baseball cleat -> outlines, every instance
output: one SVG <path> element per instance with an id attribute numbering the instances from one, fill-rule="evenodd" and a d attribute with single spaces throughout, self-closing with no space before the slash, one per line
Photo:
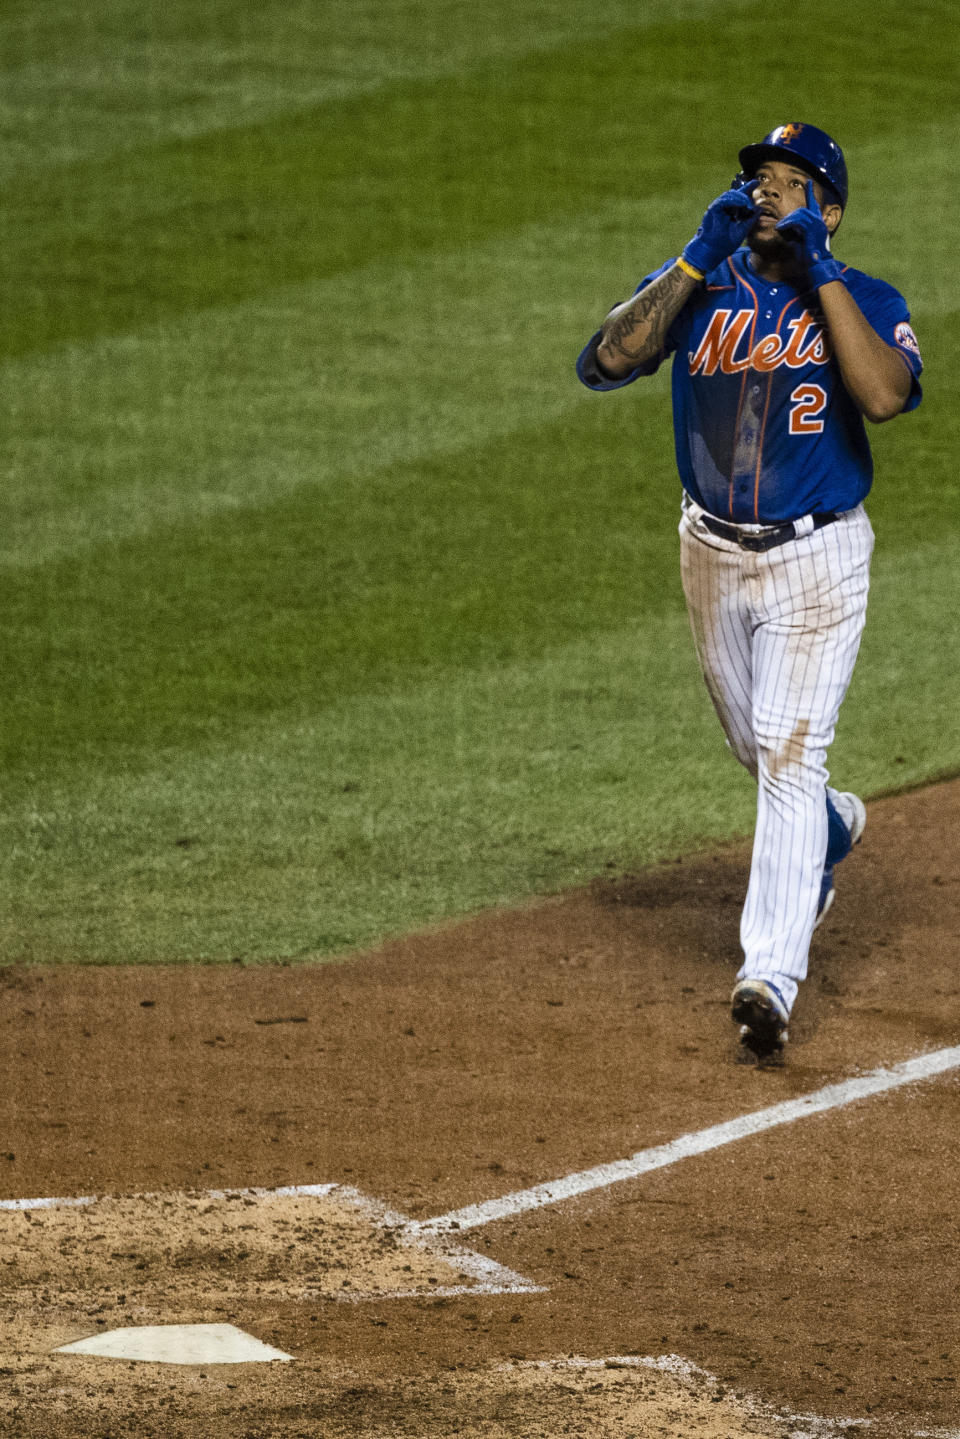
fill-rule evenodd
<path id="1" fill-rule="evenodd" d="M 787 1025 L 790 1013 L 778 989 L 766 980 L 747 978 L 739 981 L 734 988 L 731 1001 L 731 1016 L 734 1022 L 740 1024 L 740 1044 L 762 1061 L 779 1056 L 788 1038 Z"/>
<path id="2" fill-rule="evenodd" d="M 836 797 L 835 804 L 837 811 L 849 831 L 851 848 L 860 842 L 865 829 L 867 817 L 865 806 L 858 796 L 850 792 L 841 792 Z M 814 927 L 815 931 L 825 918 L 835 899 L 836 894 L 833 884 L 833 864 L 824 868 Z"/>

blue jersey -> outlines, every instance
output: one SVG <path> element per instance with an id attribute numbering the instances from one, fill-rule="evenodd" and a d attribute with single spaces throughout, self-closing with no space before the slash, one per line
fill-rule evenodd
<path id="1" fill-rule="evenodd" d="M 670 325 L 661 354 L 617 381 L 605 377 L 596 362 L 599 331 L 577 359 L 577 374 L 591 390 L 615 390 L 655 371 L 672 352 L 672 391 L 677 463 L 683 487 L 698 504 L 716 516 L 739 523 L 773 524 L 814 513 L 852 509 L 864 499 L 872 483 L 872 459 L 862 416 L 843 383 L 816 298 L 781 280 L 765 281 L 747 264 L 750 251 L 744 247 L 708 275 Z M 847 267 L 842 278 L 874 331 L 901 355 L 912 376 L 905 411 L 920 404 L 922 361 L 905 300 L 891 285 Z M 643 279 L 637 293 L 675 263 L 671 261 Z"/>

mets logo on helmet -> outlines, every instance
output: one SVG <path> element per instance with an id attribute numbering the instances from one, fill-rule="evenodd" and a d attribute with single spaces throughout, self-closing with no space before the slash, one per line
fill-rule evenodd
<path id="1" fill-rule="evenodd" d="M 798 138 L 804 127 L 802 123 L 790 123 L 780 128 L 776 143 L 789 145 L 793 141 Z"/>

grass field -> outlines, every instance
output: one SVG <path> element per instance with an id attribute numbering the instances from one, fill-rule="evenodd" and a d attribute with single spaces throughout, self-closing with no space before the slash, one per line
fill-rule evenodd
<path id="1" fill-rule="evenodd" d="M 3 690 L 2 959 L 215 960 L 329 955 L 441 918 L 551 890 L 750 830 L 752 786 L 728 756 L 694 664 L 676 569 L 677 502 L 666 376 L 614 396 L 591 396 L 574 380 L 573 359 L 607 307 L 688 239 L 705 205 L 733 173 L 736 148 L 790 117 L 817 121 L 842 139 L 851 168 L 851 203 L 837 252 L 906 293 L 928 365 L 920 411 L 872 432 L 878 477 L 869 508 L 879 534 L 868 632 L 830 763 L 839 780 L 867 795 L 960 769 L 956 647 L 959 411 L 951 396 L 958 199 L 951 177 L 960 133 L 956 10 L 948 3 L 836 7 L 812 0 L 777 30 L 768 6 L 699 0 L 587 7 L 569 0 L 389 0 L 311 5 L 294 0 L 30 5 L 10 0 L 0 17 L 0 268 L 3 506 L 0 561 Z"/>

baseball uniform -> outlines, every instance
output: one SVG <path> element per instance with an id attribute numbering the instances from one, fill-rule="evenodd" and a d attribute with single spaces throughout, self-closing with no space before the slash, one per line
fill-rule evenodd
<path id="1" fill-rule="evenodd" d="M 783 1026 L 806 974 L 810 937 L 832 894 L 832 871 L 862 830 L 865 813 L 859 799 L 827 788 L 826 756 L 855 662 L 865 618 L 873 535 L 863 504 L 874 476 L 862 413 L 844 385 L 816 292 L 803 283 L 762 279 L 744 246 L 710 270 L 670 324 L 658 355 L 613 379 L 596 358 L 603 331 L 593 336 L 576 361 L 579 379 L 594 391 L 618 390 L 655 371 L 670 354 L 676 456 L 683 492 L 680 526 L 682 578 L 696 650 L 709 693 L 734 754 L 758 782 L 757 820 L 750 877 L 741 925 L 744 959 L 737 980 L 758 979 L 774 985 Z M 921 357 L 905 300 L 893 287 L 857 270 L 839 266 L 841 279 L 876 334 L 902 358 L 911 377 L 905 411 L 920 404 Z M 676 264 L 673 259 L 641 280 L 636 295 Z"/>

